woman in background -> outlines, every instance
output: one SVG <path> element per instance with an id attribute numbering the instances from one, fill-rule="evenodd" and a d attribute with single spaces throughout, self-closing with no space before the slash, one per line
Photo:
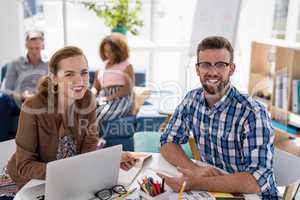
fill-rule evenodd
<path id="1" fill-rule="evenodd" d="M 92 91 L 98 97 L 97 120 L 102 121 L 106 121 L 111 120 L 129 115 L 131 113 L 133 105 L 133 88 L 135 80 L 134 79 L 134 71 L 132 65 L 128 62 L 129 54 L 129 49 L 127 44 L 126 39 L 122 34 L 114 33 L 110 35 L 105 37 L 101 43 L 99 49 L 101 59 L 104 61 L 104 68 L 96 71 L 95 78 L 93 86 Z"/>
<path id="2" fill-rule="evenodd" d="M 7 170 L 10 176 L 20 188 L 31 179 L 45 179 L 46 171 L 46 164 L 51 161 L 60 159 L 91 151 L 96 150 L 98 142 L 98 136 L 96 118 L 96 104 L 94 95 L 88 89 L 88 84 L 89 80 L 87 59 L 79 48 L 71 46 L 67 46 L 57 51 L 52 57 L 49 63 L 49 75 L 40 81 L 37 94 L 25 102 L 22 107 L 19 120 L 19 125 L 16 138 L 16 151 L 8 163 Z M 128 154 L 122 154 L 122 169 L 129 169 L 134 163 L 134 159 Z"/>

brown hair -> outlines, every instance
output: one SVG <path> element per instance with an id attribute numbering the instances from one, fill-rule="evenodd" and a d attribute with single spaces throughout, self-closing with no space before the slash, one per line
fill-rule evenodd
<path id="1" fill-rule="evenodd" d="M 232 46 L 229 41 L 225 38 L 221 36 L 212 36 L 204 39 L 199 43 L 197 50 L 197 60 L 199 60 L 198 56 L 200 51 L 203 51 L 209 49 L 222 49 L 224 48 L 229 51 L 230 55 L 230 62 L 233 62 L 233 57 L 234 51 Z"/>
<path id="2" fill-rule="evenodd" d="M 81 49 L 77 47 L 73 46 L 67 46 L 65 47 L 60 49 L 54 53 L 49 62 L 48 67 L 48 71 L 56 76 L 59 69 L 59 64 L 61 60 L 71 57 L 76 56 L 83 56 L 87 63 L 87 60 Z M 38 84 L 38 94 L 40 94 L 46 97 L 50 95 L 51 92 L 53 96 L 57 91 L 57 85 L 54 85 L 49 75 L 48 75 L 41 78 Z"/>
<path id="3" fill-rule="evenodd" d="M 112 61 L 112 63 L 119 63 L 125 60 L 129 57 L 129 48 L 127 44 L 125 36 L 121 35 L 123 34 L 116 33 L 112 33 L 111 35 L 105 37 L 102 41 L 100 45 L 99 50 L 100 56 L 103 61 L 107 59 L 104 53 L 104 48 L 105 44 L 108 44 L 111 48 L 111 49 L 115 56 L 115 60 Z"/>

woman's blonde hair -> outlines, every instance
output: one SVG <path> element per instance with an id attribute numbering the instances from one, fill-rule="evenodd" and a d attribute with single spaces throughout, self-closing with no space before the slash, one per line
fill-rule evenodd
<path id="1" fill-rule="evenodd" d="M 87 63 L 87 60 L 81 49 L 77 47 L 73 46 L 67 46 L 65 47 L 60 49 L 55 52 L 51 58 L 48 65 L 48 71 L 54 75 L 57 75 L 57 73 L 59 69 L 59 63 L 64 59 L 75 56 L 83 56 Z M 57 93 L 58 87 L 59 86 L 55 85 L 49 75 L 48 75 L 41 78 L 38 84 L 37 90 L 38 94 L 40 94 L 45 97 L 48 97 L 49 95 L 53 96 Z"/>
<path id="2" fill-rule="evenodd" d="M 124 35 L 117 33 L 113 33 L 110 35 L 105 37 L 102 41 L 100 45 L 99 50 L 100 56 L 103 61 L 107 60 L 107 58 L 104 53 L 104 48 L 105 44 L 108 44 L 111 48 L 111 49 L 115 56 L 115 59 L 111 62 L 114 63 L 119 63 L 129 58 L 129 47 L 128 47 L 126 39 Z"/>

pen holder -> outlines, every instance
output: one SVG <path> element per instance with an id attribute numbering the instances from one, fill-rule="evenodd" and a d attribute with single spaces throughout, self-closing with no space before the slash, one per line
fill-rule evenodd
<path id="1" fill-rule="evenodd" d="M 158 195 L 153 197 L 146 193 L 141 190 L 139 192 L 139 196 L 143 198 L 141 199 L 150 200 L 164 200 L 169 199 L 169 193 L 171 192 L 166 191 Z"/>

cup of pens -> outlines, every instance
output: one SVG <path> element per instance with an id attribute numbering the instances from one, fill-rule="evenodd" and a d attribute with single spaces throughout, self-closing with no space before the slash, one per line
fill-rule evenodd
<path id="1" fill-rule="evenodd" d="M 144 177 L 142 180 L 138 181 L 139 187 L 140 185 L 140 190 L 139 194 L 143 199 L 150 200 L 163 200 L 168 199 L 168 193 L 165 189 L 165 182 L 163 178 L 162 181 L 155 180 L 154 178 L 150 177 Z"/>

